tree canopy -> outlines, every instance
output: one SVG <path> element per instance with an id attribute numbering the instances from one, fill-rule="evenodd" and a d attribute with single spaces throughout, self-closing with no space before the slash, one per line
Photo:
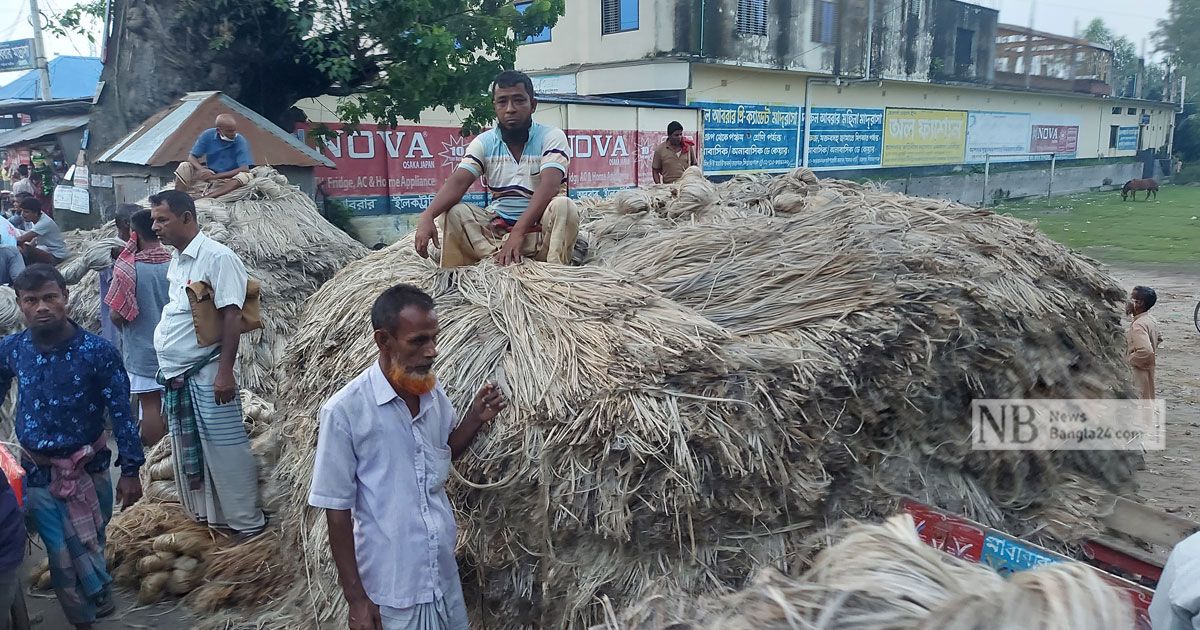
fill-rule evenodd
<path id="1" fill-rule="evenodd" d="M 1125 36 L 1115 34 L 1101 18 L 1094 18 L 1083 31 L 1082 37 L 1088 41 L 1110 47 L 1114 57 L 1112 69 L 1117 96 L 1133 96 L 1133 79 L 1138 75 L 1140 62 L 1134 43 Z"/>
<path id="2" fill-rule="evenodd" d="M 486 90 L 490 80 L 503 69 L 513 67 L 519 42 L 555 23 L 565 8 L 565 0 L 532 0 L 515 3 L 511 0 L 114 0 L 112 26 L 124 36 L 159 41 L 161 54 L 176 57 L 180 66 L 202 66 L 194 79 L 180 83 L 183 90 L 222 89 L 276 122 L 299 99 L 327 94 L 357 97 L 340 102 L 338 117 L 353 124 L 369 117 L 389 125 L 402 118 L 416 119 L 428 106 L 463 107 L 471 114 L 466 126 L 477 128 L 493 118 Z M 80 25 L 86 15 L 104 16 L 104 0 L 88 0 L 55 17 L 52 28 L 85 32 Z"/>

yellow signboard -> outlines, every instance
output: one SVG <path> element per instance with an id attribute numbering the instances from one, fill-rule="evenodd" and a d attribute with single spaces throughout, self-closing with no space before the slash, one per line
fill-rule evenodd
<path id="1" fill-rule="evenodd" d="M 883 148 L 883 166 L 904 166 L 958 164 L 963 162 L 966 144 L 967 112 L 963 111 L 887 108 L 885 118 Z"/>

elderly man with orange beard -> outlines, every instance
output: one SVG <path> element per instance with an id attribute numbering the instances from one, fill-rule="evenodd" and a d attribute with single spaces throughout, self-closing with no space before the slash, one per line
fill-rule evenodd
<path id="1" fill-rule="evenodd" d="M 323 406 L 309 504 L 326 510 L 330 545 L 344 595 L 349 605 L 349 627 L 353 630 L 468 630 L 468 621 L 454 553 L 456 538 L 454 515 L 444 487 L 452 460 L 468 448 L 479 430 L 507 405 L 498 387 L 486 383 L 476 395 L 461 422 L 433 372 L 439 326 L 432 298 L 414 286 L 401 284 L 387 290 L 375 301 L 370 315 L 380 358 L 330 398 Z"/>

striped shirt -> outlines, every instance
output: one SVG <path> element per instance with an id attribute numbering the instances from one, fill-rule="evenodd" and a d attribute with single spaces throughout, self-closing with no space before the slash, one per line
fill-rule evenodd
<path id="1" fill-rule="evenodd" d="M 561 178 L 563 183 L 559 194 L 565 194 L 565 185 L 569 162 L 567 138 L 563 130 L 533 122 L 519 163 L 515 160 L 497 129 L 492 129 L 477 136 L 469 145 L 460 167 L 484 179 L 485 186 L 492 198 L 489 208 L 498 215 L 511 222 L 517 221 L 528 207 L 534 191 L 539 183 L 542 172 L 548 169 L 560 171 L 551 175 Z"/>

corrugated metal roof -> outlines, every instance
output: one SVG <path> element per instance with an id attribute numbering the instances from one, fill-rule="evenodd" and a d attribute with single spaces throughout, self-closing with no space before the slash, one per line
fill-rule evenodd
<path id="1" fill-rule="evenodd" d="M 52 100 L 86 98 L 93 98 L 102 70 L 102 63 L 99 58 L 75 56 L 60 56 L 48 61 L 48 70 L 50 78 Z M 16 79 L 0 88 L 0 104 L 6 104 L 10 102 L 34 102 L 41 101 L 40 72 L 34 68 Z"/>
<path id="2" fill-rule="evenodd" d="M 24 126 L 0 133 L 0 148 L 29 143 L 45 137 L 80 128 L 88 124 L 89 115 L 75 115 L 43 118 Z"/>
<path id="3" fill-rule="evenodd" d="M 250 143 L 253 162 L 261 165 L 312 166 L 323 165 L 333 167 L 332 161 L 284 131 L 260 115 L 220 92 L 194 92 L 186 95 L 177 103 L 146 120 L 143 124 L 101 155 L 99 162 L 117 162 L 156 167 L 185 161 L 199 133 L 214 126 L 214 119 L 221 113 L 234 114 L 239 120 L 239 131 Z"/>

